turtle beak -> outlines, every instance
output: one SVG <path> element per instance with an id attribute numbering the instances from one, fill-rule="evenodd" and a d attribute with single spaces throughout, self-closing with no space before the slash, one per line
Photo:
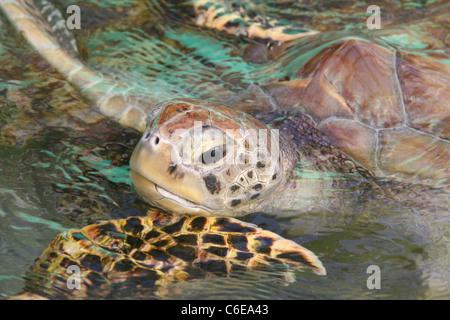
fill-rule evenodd
<path id="1" fill-rule="evenodd" d="M 138 194 L 151 204 L 177 212 L 201 214 L 205 207 L 200 205 L 205 201 L 204 191 L 204 187 L 199 178 L 192 170 L 188 171 L 177 158 L 177 151 L 172 143 L 160 134 L 159 130 L 155 129 L 146 132 L 136 147 L 131 158 L 130 167 L 132 183 Z"/>

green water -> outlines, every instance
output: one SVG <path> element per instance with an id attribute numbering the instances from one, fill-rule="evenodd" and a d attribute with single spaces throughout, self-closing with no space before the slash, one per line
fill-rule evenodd
<path id="1" fill-rule="evenodd" d="M 0 15 L 0 127 L 2 134 L 0 145 L 0 298 L 7 298 L 21 292 L 27 279 L 26 272 L 58 233 L 104 220 L 145 214 L 147 205 L 137 197 L 130 184 L 128 162 L 139 135 L 105 119 L 92 125 L 83 121 L 91 116 L 91 112 L 75 91 L 39 59 L 37 55 L 15 33 L 4 17 Z M 327 270 L 327 276 L 322 277 L 303 272 L 295 272 L 296 281 L 287 285 L 264 273 L 249 273 L 238 277 L 197 280 L 169 285 L 172 299 L 237 299 L 242 298 L 269 299 L 403 299 L 450 298 L 449 271 L 449 229 L 448 194 L 440 189 L 416 196 L 416 201 L 397 201 L 359 197 L 350 210 L 320 211 L 286 216 L 255 213 L 242 218 L 294 241 L 315 252 Z M 220 102 L 228 102 L 249 84 L 294 76 L 302 65 L 328 44 L 343 36 L 370 36 L 364 29 L 367 3 L 318 3 L 306 10 L 306 4 L 287 2 L 290 6 L 270 1 L 253 1 L 263 14 L 282 17 L 287 24 L 297 19 L 304 27 L 330 32 L 312 42 L 304 40 L 290 46 L 279 59 L 264 58 L 258 63 L 247 61 L 245 47 L 258 46 L 259 42 L 197 27 L 174 2 L 166 1 L 133 2 L 129 1 L 58 1 L 63 6 L 79 4 L 84 18 L 82 28 L 76 35 L 82 57 L 95 68 L 116 76 L 139 92 L 147 93 L 158 99 L 177 97 L 207 98 Z M 392 25 L 411 22 L 410 34 L 384 34 L 381 39 L 393 46 L 425 55 L 438 54 L 448 56 L 448 46 L 430 46 L 423 36 L 427 34 L 423 24 L 413 22 L 440 9 L 441 3 L 423 2 L 419 4 L 399 2 L 391 4 L 384 17 Z M 367 269 L 372 264 L 381 268 L 381 290 L 369 290 L 367 286 Z M 131 8 L 143 9 L 135 3 L 142 4 L 148 14 L 135 17 Z"/>

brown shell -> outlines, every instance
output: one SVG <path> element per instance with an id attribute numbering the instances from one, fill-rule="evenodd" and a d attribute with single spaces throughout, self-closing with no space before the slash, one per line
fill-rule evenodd
<path id="1" fill-rule="evenodd" d="M 70 297 L 75 298 L 95 297 L 96 293 L 103 297 L 115 287 L 126 286 L 128 282 L 137 287 L 156 288 L 166 283 L 220 275 L 228 275 L 237 271 L 273 268 L 286 271 L 291 268 L 307 268 L 318 274 L 325 274 L 325 270 L 316 256 L 310 251 L 269 231 L 263 230 L 251 224 L 245 223 L 233 218 L 179 215 L 150 211 L 148 217 L 132 217 L 120 220 L 112 220 L 92 225 L 57 236 L 36 262 L 30 273 L 35 278 L 32 283 L 41 285 L 38 289 L 45 296 L 52 298 Z M 79 266 L 81 274 L 81 288 L 77 290 L 68 289 L 67 282 L 72 274 L 66 272 L 71 265 Z M 28 288 L 27 292 L 33 292 L 33 288 Z"/>
<path id="2" fill-rule="evenodd" d="M 403 52 L 399 52 L 362 39 L 345 39 L 328 46 L 304 65 L 294 80 L 275 83 L 266 88 L 281 108 L 295 108 L 312 116 L 321 130 L 327 134 L 336 145 L 368 169 L 380 176 L 393 176 L 430 182 L 435 185 L 448 183 L 450 176 L 450 109 L 447 104 L 450 99 L 450 68 L 437 60 L 431 58 Z"/>

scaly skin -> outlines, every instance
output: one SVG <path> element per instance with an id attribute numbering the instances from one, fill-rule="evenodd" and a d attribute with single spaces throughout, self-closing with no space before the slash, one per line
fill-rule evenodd
<path id="1" fill-rule="evenodd" d="M 231 275 L 236 272 L 243 272 L 253 270 L 277 270 L 286 275 L 289 270 L 305 268 L 319 275 L 326 275 L 325 269 L 314 253 L 293 242 L 270 232 L 232 218 L 204 217 L 163 213 L 158 211 L 150 211 L 147 217 L 135 217 L 119 220 L 112 220 L 92 225 L 57 236 L 36 262 L 29 274 L 33 281 L 29 281 L 24 293 L 13 297 L 13 299 L 64 298 L 81 299 L 94 298 L 98 295 L 104 298 L 116 291 L 123 290 L 126 286 L 148 299 L 151 295 L 160 296 L 164 294 L 163 285 L 177 281 Z M 67 285 L 76 283 L 67 271 L 70 266 L 77 266 L 80 271 L 79 286 L 76 290 Z"/>

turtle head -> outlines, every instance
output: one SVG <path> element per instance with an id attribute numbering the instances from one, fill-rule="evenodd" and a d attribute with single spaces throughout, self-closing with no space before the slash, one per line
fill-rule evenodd
<path id="1" fill-rule="evenodd" d="M 247 214 L 262 209 L 263 202 L 267 201 L 283 179 L 283 163 L 280 159 L 278 132 L 270 129 L 256 119 L 238 110 L 206 101 L 189 99 L 166 101 L 155 106 L 150 113 L 146 129 L 132 156 L 130 167 L 132 181 L 135 189 L 142 198 L 154 206 L 163 208 L 172 212 L 206 215 L 218 215 L 237 216 Z"/>

